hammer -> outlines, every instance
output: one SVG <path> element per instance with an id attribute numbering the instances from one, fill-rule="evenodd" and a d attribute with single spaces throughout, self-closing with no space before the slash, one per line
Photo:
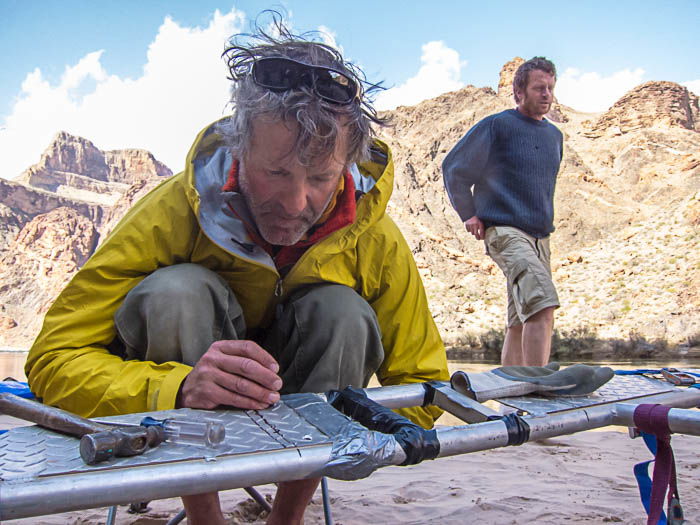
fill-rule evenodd
<path id="1" fill-rule="evenodd" d="M 1 393 L 0 398 L 0 413 L 27 420 L 49 429 L 80 438 L 80 456 L 86 464 L 93 465 L 116 456 L 127 457 L 141 454 L 150 447 L 155 447 L 165 440 L 163 426 L 110 426 L 95 422 L 66 411 L 8 393 Z"/>

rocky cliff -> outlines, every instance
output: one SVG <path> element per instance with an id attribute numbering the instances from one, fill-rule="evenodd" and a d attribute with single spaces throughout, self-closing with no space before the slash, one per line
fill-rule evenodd
<path id="1" fill-rule="evenodd" d="M 98 204 L 78 200 L 58 195 L 49 191 L 0 178 L 0 257 L 8 250 L 12 242 L 24 225 L 37 216 L 60 207 L 69 207 L 87 218 L 95 224 L 101 224 L 104 212 L 104 208 Z"/>
<path id="2" fill-rule="evenodd" d="M 638 130 L 649 129 L 658 129 L 665 130 L 675 128 L 681 128 L 693 131 L 700 132 L 700 108 L 698 104 L 698 97 L 683 86 L 670 82 L 647 82 L 635 88 L 620 99 L 592 125 L 590 131 L 586 131 L 586 136 L 593 138 L 605 136 L 617 136 Z"/>
<path id="3" fill-rule="evenodd" d="M 2 302 L 0 313 L 0 343 L 9 346 L 24 346 L 31 341 L 41 327 L 42 315 L 67 282 L 93 252 L 97 245 L 99 236 L 94 224 L 89 218 L 70 207 L 62 206 L 36 216 L 25 224 L 0 260 L 0 295 Z"/>
<path id="4" fill-rule="evenodd" d="M 110 151 L 101 151 L 89 140 L 71 135 L 65 132 L 59 132 L 42 155 L 38 163 L 25 170 L 16 180 L 20 183 L 74 199 L 110 206 L 116 202 L 127 190 L 130 185 L 141 181 L 170 176 L 172 172 L 145 150 L 133 149 Z"/>
<path id="5" fill-rule="evenodd" d="M 562 305 L 555 315 L 559 338 L 591 338 L 611 353 L 626 348 L 618 342 L 631 340 L 651 343 L 649 353 L 667 346 L 683 353 L 700 344 L 700 135 L 697 97 L 682 86 L 667 82 L 647 82 L 629 92 L 605 112 L 591 116 L 556 103 L 550 116 L 565 134 L 565 152 L 555 197 L 556 229 L 552 239 L 553 270 Z M 102 152 L 86 140 L 60 133 L 37 165 L 24 172 L 21 183 L 0 180 L 0 233 L 5 249 L 0 251 L 0 344 L 26 347 L 38 328 L 38 319 L 64 284 L 132 203 L 171 172 L 145 151 Z M 472 86 L 388 113 L 394 125 L 381 131 L 381 137 L 393 146 L 397 179 L 389 211 L 406 235 L 424 279 L 434 317 L 448 347 L 493 347 L 505 321 L 505 281 L 500 271 L 484 253 L 483 244 L 470 238 L 446 198 L 440 164 L 451 147 L 481 118 L 512 106 L 512 75 L 522 59 L 517 58 L 503 67 L 498 92 Z"/>
<path id="6" fill-rule="evenodd" d="M 42 315 L 62 288 L 93 252 L 98 244 L 130 206 L 148 190 L 173 173 L 147 151 L 133 149 L 110 151 L 102 151 L 86 139 L 60 131 L 38 161 L 14 181 L 0 179 L 0 345 L 25 347 L 30 343 L 40 327 Z"/>

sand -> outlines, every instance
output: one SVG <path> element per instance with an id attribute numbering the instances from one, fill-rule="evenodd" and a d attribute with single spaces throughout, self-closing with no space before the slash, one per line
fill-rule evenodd
<path id="1" fill-rule="evenodd" d="M 605 430 L 586 432 L 523 445 L 435 460 L 411 467 L 390 467 L 379 470 L 366 479 L 352 482 L 329 480 L 333 519 L 336 525 L 379 523 L 384 524 L 532 524 L 607 523 L 644 524 L 646 520 L 632 472 L 633 464 L 651 457 L 640 439 L 631 440 L 626 432 Z M 681 497 L 686 517 L 692 524 L 700 521 L 700 438 L 674 434 L 672 443 L 676 457 Z M 221 492 L 223 509 L 231 524 L 248 523 L 263 524 L 266 516 L 242 489 Z M 117 524 L 164 524 L 182 508 L 178 498 L 150 502 L 148 513 L 128 514 L 126 506 L 118 508 Z M 106 522 L 107 509 L 95 509 L 56 515 L 9 521 L 19 525 L 97 524 Z M 306 512 L 306 524 L 324 523 L 320 488 Z M 262 486 L 257 489 L 269 498 L 274 494 L 274 486 Z"/>

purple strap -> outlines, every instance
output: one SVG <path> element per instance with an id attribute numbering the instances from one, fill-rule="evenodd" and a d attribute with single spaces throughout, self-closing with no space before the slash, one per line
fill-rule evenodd
<path id="1" fill-rule="evenodd" d="M 668 423 L 668 413 L 671 407 L 658 404 L 641 404 L 636 407 L 633 418 L 636 426 L 640 431 L 655 435 L 658 443 L 652 479 L 651 497 L 647 525 L 657 525 L 663 509 L 666 491 L 669 486 L 668 502 L 674 497 L 678 498 L 675 464 L 673 453 L 670 443 L 671 433 Z"/>

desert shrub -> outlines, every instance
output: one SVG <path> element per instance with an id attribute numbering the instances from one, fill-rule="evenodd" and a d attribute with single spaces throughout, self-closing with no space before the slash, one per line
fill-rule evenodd
<path id="1" fill-rule="evenodd" d="M 568 331 L 555 329 L 552 338 L 552 359 L 563 361 L 575 361 L 591 358 L 600 342 L 595 330 L 587 326 L 581 326 Z"/>
<path id="2" fill-rule="evenodd" d="M 500 361 L 501 351 L 503 346 L 505 334 L 504 330 L 500 330 L 490 329 L 488 332 L 484 333 L 479 336 L 480 344 L 483 350 L 485 359 L 491 359 Z"/>

